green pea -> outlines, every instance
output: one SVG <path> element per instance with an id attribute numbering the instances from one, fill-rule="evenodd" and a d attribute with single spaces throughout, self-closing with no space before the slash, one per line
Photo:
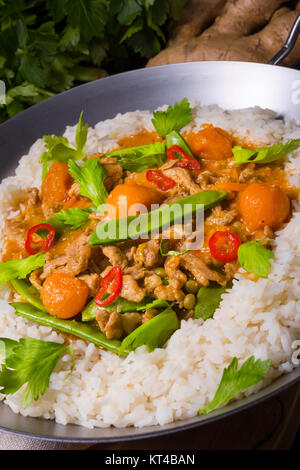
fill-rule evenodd
<path id="1" fill-rule="evenodd" d="M 191 293 L 190 293 L 186 295 L 183 301 L 183 305 L 185 309 L 190 310 L 194 308 L 196 300 L 195 297 L 195 295 Z"/>
<path id="2" fill-rule="evenodd" d="M 231 225 L 237 230 L 241 230 L 243 227 L 242 223 L 240 221 L 236 221 Z"/>
<path id="3" fill-rule="evenodd" d="M 199 286 L 197 282 L 193 280 L 187 280 L 184 287 L 188 293 L 197 294 L 198 290 L 199 290 Z"/>
<path id="4" fill-rule="evenodd" d="M 224 265 L 224 263 L 212 257 L 211 260 L 211 262 L 214 268 L 218 269 L 223 267 Z"/>
<path id="5" fill-rule="evenodd" d="M 160 277 L 162 278 L 166 278 L 167 276 L 167 274 L 164 268 L 163 267 L 160 267 L 156 268 L 152 271 Z"/>

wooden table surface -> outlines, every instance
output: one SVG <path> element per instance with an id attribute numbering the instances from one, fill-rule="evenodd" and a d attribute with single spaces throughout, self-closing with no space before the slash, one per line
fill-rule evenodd
<path id="1" fill-rule="evenodd" d="M 296 385 L 291 388 L 249 409 L 227 418 L 192 430 L 154 438 L 116 444 L 94 445 L 87 450 L 137 450 L 141 449 L 152 450 L 241 450 L 252 449 L 275 450 L 287 450 L 291 448 L 300 425 L 300 385 Z"/>

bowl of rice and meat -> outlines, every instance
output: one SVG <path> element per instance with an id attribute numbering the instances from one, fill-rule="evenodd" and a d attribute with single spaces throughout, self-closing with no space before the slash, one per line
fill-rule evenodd
<path id="1" fill-rule="evenodd" d="M 237 403 L 250 403 L 283 378 L 293 375 L 293 381 L 298 379 L 294 350 L 300 337 L 299 280 L 299 234 L 300 129 L 294 119 L 279 118 L 276 112 L 259 106 L 230 109 L 204 102 L 195 94 L 182 95 L 182 90 L 177 98 L 153 110 L 133 110 L 112 115 L 89 126 L 84 107 L 78 111 L 75 125 L 67 126 L 62 133 L 42 134 L 20 160 L 14 174 L 3 179 L 0 189 L 1 234 L 0 293 L 1 312 L 0 331 L 0 396 L 4 407 L 28 419 L 40 417 L 74 430 L 94 431 L 85 438 L 102 438 L 102 432 L 113 428 L 119 440 L 132 428 L 140 433 L 172 429 L 173 425 L 197 424 L 221 415 Z"/>

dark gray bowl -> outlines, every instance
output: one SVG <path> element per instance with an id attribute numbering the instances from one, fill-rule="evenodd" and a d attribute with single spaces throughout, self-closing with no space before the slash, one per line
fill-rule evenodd
<path id="1" fill-rule="evenodd" d="M 145 109 L 152 110 L 163 104 L 171 104 L 185 97 L 198 99 L 202 104 L 217 104 L 226 109 L 234 109 L 257 106 L 274 110 L 281 116 L 295 119 L 300 123 L 300 71 L 269 65 L 235 62 L 200 62 L 170 65 L 134 71 L 102 79 L 70 90 L 30 108 L 0 126 L 1 178 L 13 173 L 19 159 L 36 139 L 46 134 L 61 134 L 66 125 L 75 124 L 81 111 L 84 110 L 84 121 L 92 125 L 101 120 L 114 117 L 118 113 Z M 102 442 L 136 439 L 174 432 L 195 427 L 224 418 L 245 408 L 252 406 L 265 399 L 300 381 L 300 367 L 278 379 L 265 389 L 250 397 L 231 404 L 208 415 L 177 422 L 161 427 L 157 426 L 145 428 L 102 428 L 89 429 L 73 425 L 64 426 L 42 419 L 23 417 L 13 413 L 6 405 L 0 404 L 0 429 L 10 432 L 53 440 L 69 441 Z"/>

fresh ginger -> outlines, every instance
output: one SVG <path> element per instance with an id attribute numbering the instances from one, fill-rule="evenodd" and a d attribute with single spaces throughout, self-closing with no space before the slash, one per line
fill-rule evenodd
<path id="1" fill-rule="evenodd" d="M 149 61 L 148 66 L 152 66 L 173 63 L 209 60 L 225 60 L 267 63 L 282 47 L 300 10 L 300 2 L 279 0 L 189 0 L 186 6 L 181 19 L 173 28 L 167 48 Z M 300 38 L 293 50 L 285 60 L 283 65 L 294 65 L 300 63 Z"/>

